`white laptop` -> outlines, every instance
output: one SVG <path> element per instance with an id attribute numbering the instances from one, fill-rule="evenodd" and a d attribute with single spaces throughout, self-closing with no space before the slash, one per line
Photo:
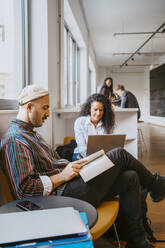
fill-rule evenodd
<path id="1" fill-rule="evenodd" d="M 45 239 L 52 239 L 66 237 L 72 237 L 89 233 L 86 226 L 83 222 L 78 211 L 75 210 L 71 207 L 67 207 L 65 208 L 60 208 L 44 210 L 27 211 L 21 212 L 10 213 L 0 214 L 0 246 L 5 244 L 9 245 L 14 244 L 37 241 L 41 241 Z"/>
<path id="2" fill-rule="evenodd" d="M 102 149 L 106 152 L 105 153 L 114 148 L 119 147 L 124 147 L 126 135 L 124 134 L 105 134 L 101 135 L 88 135 L 87 153 L 87 155 L 89 155 L 98 151 Z"/>

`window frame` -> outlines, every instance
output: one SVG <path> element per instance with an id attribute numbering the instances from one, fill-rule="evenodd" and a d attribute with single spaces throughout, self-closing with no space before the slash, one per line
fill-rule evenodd
<path id="1" fill-rule="evenodd" d="M 20 58 L 21 58 L 19 62 L 20 66 L 21 72 L 19 76 L 21 76 L 22 84 L 21 83 L 21 88 L 23 88 L 27 85 L 30 84 L 29 79 L 30 72 L 29 69 L 30 68 L 29 63 L 29 21 L 28 17 L 29 13 L 29 4 L 28 0 L 17 0 L 17 5 L 18 3 L 21 9 L 21 13 L 20 11 L 19 13 L 21 17 L 21 34 L 19 37 L 19 41 L 20 39 L 22 49 L 21 50 L 21 54 Z M 11 99 L 5 98 L 0 98 L 0 110 L 14 110 L 18 109 L 18 102 L 16 98 Z M 17 14 L 19 10 L 17 8 L 18 5 L 14 6 L 14 12 L 15 10 Z"/>
<path id="2" fill-rule="evenodd" d="M 80 103 L 80 49 L 77 42 L 76 41 L 73 36 L 66 23 L 64 23 L 64 32 L 66 32 L 66 37 L 64 34 L 64 39 L 66 38 L 66 41 L 64 41 L 65 46 L 64 53 L 66 50 L 66 54 L 63 56 L 67 58 L 66 59 L 65 66 L 67 66 L 64 71 L 67 75 L 63 76 L 66 80 L 66 89 L 67 87 L 66 98 L 67 100 L 65 106 L 75 106 Z M 71 47 L 73 49 L 70 49 L 70 45 Z M 72 52 L 72 53 L 70 52 L 71 50 Z"/>

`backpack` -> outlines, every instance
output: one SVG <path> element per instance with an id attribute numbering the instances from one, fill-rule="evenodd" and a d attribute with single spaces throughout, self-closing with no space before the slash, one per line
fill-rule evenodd
<path id="1" fill-rule="evenodd" d="M 67 159 L 67 160 L 71 162 L 72 160 L 73 153 L 75 148 L 77 145 L 76 141 L 75 140 L 71 140 L 70 143 L 65 145 L 59 146 L 56 148 L 56 151 L 60 157 L 61 158 Z"/>

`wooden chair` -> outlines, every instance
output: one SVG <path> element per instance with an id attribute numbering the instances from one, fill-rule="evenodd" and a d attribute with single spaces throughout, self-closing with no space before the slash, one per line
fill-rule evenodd
<path id="1" fill-rule="evenodd" d="M 97 209 L 98 215 L 98 219 L 95 225 L 90 230 L 90 232 L 93 238 L 93 240 L 95 240 L 102 236 L 112 225 L 113 227 L 118 245 L 119 248 L 121 247 L 115 224 L 115 221 L 117 217 L 119 209 L 119 201 L 117 198 L 111 201 L 106 201 L 101 204 Z M 75 138 L 74 136 L 66 136 L 64 139 L 64 145 L 68 144 L 72 139 L 76 139 Z"/>
<path id="2" fill-rule="evenodd" d="M 5 174 L 0 170 L 0 191 L 1 201 L 0 203 L 1 205 L 14 200 L 14 199 L 11 192 L 8 182 L 8 181 Z"/>

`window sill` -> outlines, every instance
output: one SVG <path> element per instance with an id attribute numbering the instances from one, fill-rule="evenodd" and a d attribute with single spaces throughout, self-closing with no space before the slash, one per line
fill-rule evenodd
<path id="1" fill-rule="evenodd" d="M 17 115 L 18 111 L 19 110 L 0 110 L 0 114 L 15 114 L 16 113 Z"/>
<path id="2" fill-rule="evenodd" d="M 75 117 L 75 115 L 79 113 L 80 109 L 80 107 L 75 107 L 71 108 L 65 108 L 57 109 L 53 109 L 53 113 L 54 113 L 59 117 L 57 118 L 70 119 L 74 117 Z"/>

